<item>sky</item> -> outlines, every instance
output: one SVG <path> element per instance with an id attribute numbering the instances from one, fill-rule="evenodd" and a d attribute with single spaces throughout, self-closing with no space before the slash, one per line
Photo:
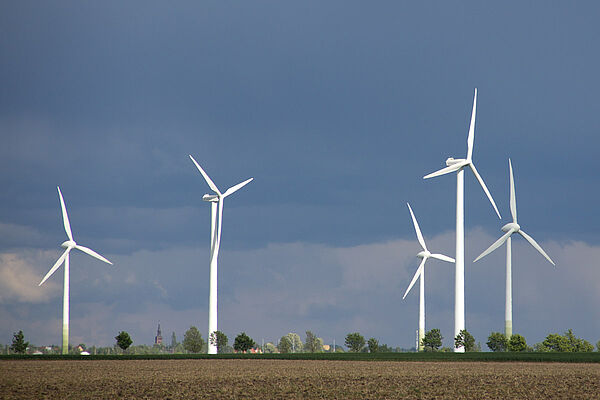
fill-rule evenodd
<path id="1" fill-rule="evenodd" d="M 142 2 L 19 1 L 0 4 L 0 343 L 11 343 L 13 333 L 23 329 L 26 339 L 37 345 L 61 344 L 62 267 L 40 288 L 37 284 L 60 256 L 65 235 L 56 186 L 63 192 L 75 240 L 114 261 L 112 267 L 81 253 L 71 254 L 71 344 L 112 345 L 119 330 L 129 332 L 135 344 L 152 344 L 159 321 L 166 339 L 174 332 L 180 340 L 192 324 L 207 336 L 210 208 L 201 197 L 211 191 L 188 157 L 191 153 L 222 191 L 252 176 L 254 180 L 225 201 L 219 272 L 219 328 L 232 339 L 243 330 L 257 341 L 275 341 L 289 332 L 312 331 L 327 343 L 343 343 L 346 333 L 357 332 L 392 346 L 414 347 L 418 318 L 418 290 L 401 299 L 420 261 L 415 256 L 420 250 L 406 204 L 410 201 L 430 250 L 455 256 L 455 180 L 453 174 L 423 181 L 423 176 L 445 166 L 446 157 L 464 158 L 474 89 L 479 89 L 473 159 L 503 215 L 500 221 L 471 172 L 465 174 L 466 271 L 465 276 L 466 327 L 484 347 L 489 333 L 504 330 L 504 247 L 474 264 L 470 262 L 501 235 L 500 227 L 509 221 L 508 157 L 514 167 L 519 223 L 557 263 L 555 268 L 520 237 L 513 240 L 513 329 L 533 344 L 568 329 L 595 344 L 600 338 L 600 227 L 597 151 L 600 145 L 600 56 L 596 50 L 600 32 L 597 2 L 441 2 L 354 1 Z M 440 328 L 446 347 L 453 344 L 454 266 L 431 259 L 426 266 L 426 329 Z"/>

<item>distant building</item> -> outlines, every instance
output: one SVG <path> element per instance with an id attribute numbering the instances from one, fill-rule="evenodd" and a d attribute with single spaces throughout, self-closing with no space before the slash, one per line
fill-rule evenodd
<path id="1" fill-rule="evenodd" d="M 234 350 L 234 353 L 238 353 L 253 354 L 262 354 L 263 352 L 261 348 L 259 347 L 255 347 L 257 348 L 251 348 L 244 352 L 239 352 L 236 350 Z"/>
<path id="2" fill-rule="evenodd" d="M 154 344 L 161 345 L 162 345 L 162 336 L 161 332 L 160 323 L 158 323 L 157 335 L 155 336 L 155 340 Z"/>

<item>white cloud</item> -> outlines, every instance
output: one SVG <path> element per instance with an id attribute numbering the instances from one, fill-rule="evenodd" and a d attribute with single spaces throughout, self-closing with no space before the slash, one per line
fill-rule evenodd
<path id="1" fill-rule="evenodd" d="M 413 346 L 418 314 L 418 290 L 402 301 L 402 296 L 418 265 L 416 254 L 420 249 L 415 239 L 409 238 L 349 247 L 332 247 L 303 243 L 271 244 L 264 248 L 234 251 L 224 248 L 219 261 L 219 327 L 231 337 L 244 330 L 256 339 L 276 340 L 287 332 L 311 330 L 329 342 L 334 338 L 340 344 L 348 332 L 357 331 L 391 345 Z M 151 343 L 159 319 L 164 333 L 175 331 L 180 338 L 190 325 L 196 325 L 203 333 L 206 329 L 208 290 L 208 249 L 182 247 L 155 251 L 142 250 L 128 256 L 106 255 L 115 262 L 115 267 L 97 266 L 95 260 L 79 256 L 72 288 L 71 321 L 73 341 L 111 345 L 118 330 L 127 330 L 138 343 Z M 558 265 L 554 268 L 522 239 L 513 240 L 513 316 L 515 331 L 525 335 L 529 343 L 539 342 L 550 332 L 562 332 L 572 327 L 576 334 L 594 342 L 598 340 L 600 329 L 600 314 L 596 306 L 600 301 L 600 271 L 596 260 L 600 259 L 600 247 L 579 242 L 559 243 L 550 241 L 540 243 Z M 500 249 L 475 264 L 469 262 L 497 238 L 478 229 L 468 232 L 466 254 L 466 326 L 484 346 L 488 333 L 503 330 L 505 250 Z M 35 257 L 6 253 L 1 255 L 2 272 L 11 279 L 4 279 L 0 308 L 3 315 L 12 315 L 2 335 L 6 336 L 23 327 L 32 328 L 35 320 L 38 343 L 57 342 L 46 338 L 58 335 L 60 314 L 60 279 L 53 283 L 54 300 L 38 313 L 27 304 L 50 300 L 49 295 L 34 291 L 42 273 L 33 268 Z M 426 287 L 427 328 L 439 327 L 445 337 L 445 345 L 450 345 L 453 328 L 454 293 L 454 270 L 451 265 L 431 259 L 427 266 Z M 454 253 L 454 234 L 448 233 L 426 238 L 430 250 L 450 255 Z M 55 252 L 39 252 L 40 265 L 50 265 Z M 18 276 L 15 271 L 30 271 Z"/>
<path id="2" fill-rule="evenodd" d="M 48 281 L 40 287 L 37 287 L 43 276 L 40 272 L 42 266 L 51 267 L 53 260 L 56 256 L 56 253 L 52 251 L 24 251 L 22 252 L 0 253 L 0 304 L 5 303 L 23 302 L 28 303 L 36 303 L 47 302 L 51 297 L 58 287 L 58 283 Z"/>

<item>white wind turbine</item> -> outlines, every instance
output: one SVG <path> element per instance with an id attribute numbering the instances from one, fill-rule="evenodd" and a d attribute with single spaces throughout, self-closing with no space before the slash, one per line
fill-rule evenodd
<path id="1" fill-rule="evenodd" d="M 223 206 L 223 200 L 253 180 L 253 177 L 228 189 L 222 194 L 210 178 L 191 155 L 188 155 L 202 175 L 209 186 L 217 195 L 204 194 L 203 200 L 211 203 L 211 243 L 210 266 L 209 305 L 209 319 L 208 354 L 217 354 L 217 349 L 216 345 L 210 342 L 210 334 L 218 330 L 217 305 L 217 292 L 218 288 L 217 281 L 217 276 L 218 256 L 220 245 Z"/>
<path id="2" fill-rule="evenodd" d="M 468 146 L 466 159 L 461 159 L 447 158 L 446 163 L 447 167 L 425 176 L 424 179 L 431 178 L 453 172 L 457 172 L 456 234 L 455 291 L 455 314 L 454 337 L 458 335 L 460 331 L 465 329 L 464 285 L 464 168 L 468 166 L 472 171 L 486 194 L 499 218 L 500 214 L 493 199 L 482 178 L 473 164 L 472 157 L 474 138 L 475 119 L 476 113 L 477 89 L 475 89 L 471 119 L 467 143 Z M 454 349 L 455 352 L 464 352 L 464 347 Z"/>
<path id="3" fill-rule="evenodd" d="M 555 264 L 534 239 L 523 231 L 517 221 L 516 197 L 515 192 L 512 164 L 509 158 L 510 184 L 510 208 L 513 221 L 503 226 L 501 230 L 506 233 L 475 259 L 474 263 L 499 247 L 506 241 L 506 286 L 505 309 L 505 334 L 508 339 L 512 336 L 512 287 L 511 234 L 518 233 L 522 236 L 552 264 Z"/>
<path id="4" fill-rule="evenodd" d="M 68 354 L 69 319 L 69 277 L 70 257 L 69 255 L 72 249 L 77 249 L 102 261 L 112 265 L 110 261 L 94 251 L 86 247 L 77 244 L 73 239 L 67 212 L 61 191 L 59 187 L 57 187 L 61 205 L 64 227 L 69 240 L 62 243 L 61 247 L 66 249 L 43 279 L 38 286 L 40 286 L 61 266 L 64 260 L 64 282 L 63 305 L 63 327 L 62 350 L 62 354 Z"/>
<path id="5" fill-rule="evenodd" d="M 441 254 L 433 254 L 428 251 L 417 221 L 412 210 L 409 203 L 407 203 L 411 215 L 417 238 L 423 250 L 416 255 L 422 260 L 412 280 L 403 297 L 404 300 L 405 298 L 419 277 L 420 277 L 419 314 L 419 323 L 418 336 L 419 340 L 418 345 L 418 350 L 423 351 L 423 346 L 422 342 L 425 334 L 425 309 L 424 286 L 424 277 L 425 271 L 424 267 L 428 258 L 432 258 L 453 263 L 456 261 L 452 258 Z"/>

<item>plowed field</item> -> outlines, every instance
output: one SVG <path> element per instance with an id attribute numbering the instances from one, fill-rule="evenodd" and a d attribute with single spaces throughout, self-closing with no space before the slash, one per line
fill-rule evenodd
<path id="1" fill-rule="evenodd" d="M 308 399 L 427 399 L 431 398 L 520 399 L 585 399 L 600 398 L 600 364 L 453 362 L 384 362 L 334 361 L 268 360 L 123 360 L 117 361 L 99 360 L 69 361 L 16 360 L 0 362 L 0 399 L 109 399 L 124 398 L 147 399 Z"/>

